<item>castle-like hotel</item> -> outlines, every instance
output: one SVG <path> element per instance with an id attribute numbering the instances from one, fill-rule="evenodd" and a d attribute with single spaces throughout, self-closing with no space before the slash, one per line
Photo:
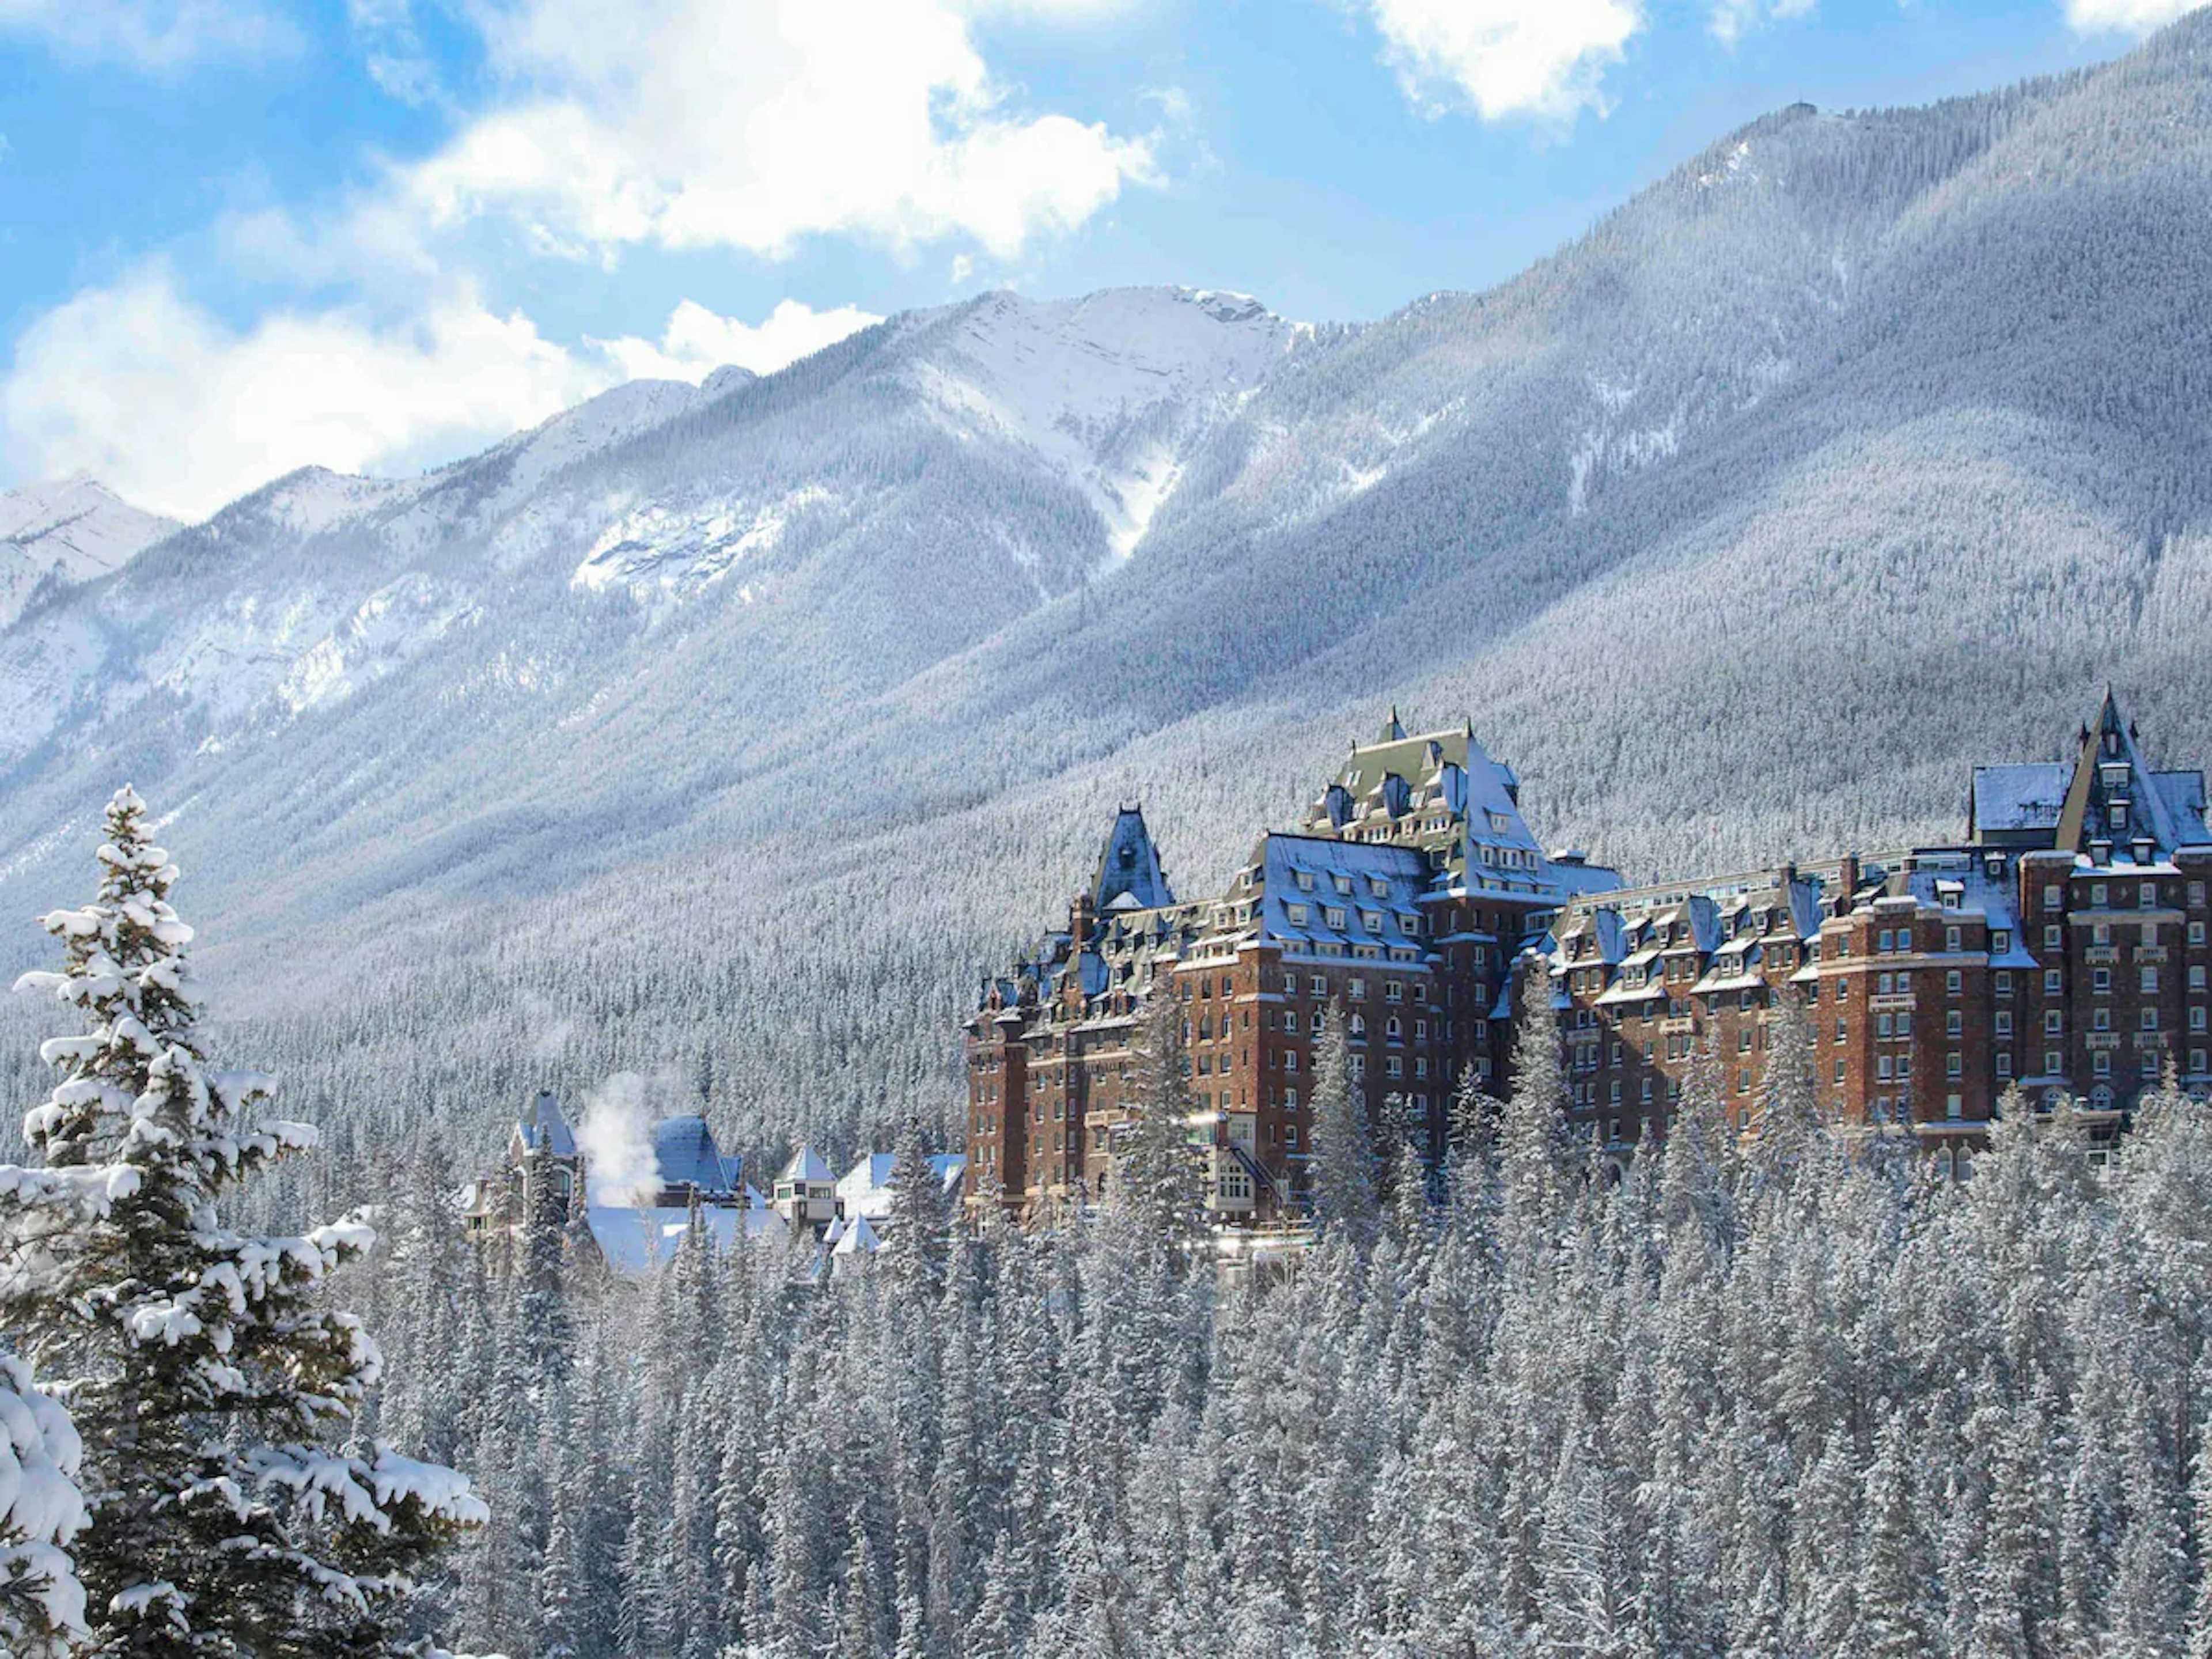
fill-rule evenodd
<path id="1" fill-rule="evenodd" d="M 1833 1121 L 1906 1125 L 1946 1170 L 1960 1169 L 2008 1087 L 2078 1098 L 2097 1133 L 2114 1133 L 2137 1094 L 2171 1063 L 2193 1090 L 2212 1085 L 2207 1022 L 2212 848 L 2202 771 L 2154 771 L 2109 691 L 2069 761 L 1975 768 L 1964 842 L 1632 888 L 1576 852 L 1545 852 L 1522 817 L 1516 775 L 1482 750 L 1469 728 L 1409 737 L 1394 714 L 1375 743 L 1355 747 L 1299 830 L 1264 834 L 1223 896 L 1179 902 L 1139 810 L 1119 812 L 1093 879 L 1032 956 L 988 981 L 968 1027 L 967 1197 L 1034 1217 L 1095 1199 L 1109 1177 L 1116 1132 L 1133 1118 L 1133 1044 L 1147 999 L 1166 994 L 1182 1003 L 1192 1087 L 1214 1211 L 1224 1221 L 1291 1218 L 1301 1209 L 1316 1052 L 1332 1004 L 1346 1011 L 1352 1083 L 1378 1123 L 1390 1099 L 1440 1147 L 1449 1103 L 1463 1079 L 1503 1090 L 1518 974 L 1540 957 L 1550 972 L 1577 1122 L 1617 1148 L 1663 1129 L 1694 1056 L 1714 1055 L 1727 1105 L 1740 1122 L 1759 1088 L 1772 1021 L 1794 997 L 1809 1023 L 1822 1107 Z"/>

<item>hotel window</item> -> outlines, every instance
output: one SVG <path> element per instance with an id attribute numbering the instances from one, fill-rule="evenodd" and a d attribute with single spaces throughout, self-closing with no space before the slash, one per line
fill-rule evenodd
<path id="1" fill-rule="evenodd" d="M 1403 1001 L 1403 982 L 1396 981 L 1388 981 L 1385 985 L 1385 1000 L 1393 1003 L 1398 1003 Z"/>
<path id="2" fill-rule="evenodd" d="M 2189 945 L 2194 946 L 2201 946 L 2206 943 L 2206 925 L 2201 921 L 2192 921 L 2188 924 L 2186 939 Z"/>
<path id="3" fill-rule="evenodd" d="M 1380 898 L 1389 897 L 1389 888 L 1387 881 L 1381 878 L 1370 878 L 1370 891 L 1372 896 Z"/>
<path id="4" fill-rule="evenodd" d="M 1328 907 L 1325 914 L 1328 927 L 1334 930 L 1342 931 L 1346 925 L 1346 911 L 1340 907 Z"/>
<path id="5" fill-rule="evenodd" d="M 2063 1032 L 2063 1015 L 2061 1010 L 2051 1009 L 2045 1012 L 2045 1029 L 2047 1035 L 2057 1036 Z"/>
<path id="6" fill-rule="evenodd" d="M 1877 948 L 1878 954 L 1892 951 L 1893 937 L 1892 930 L 1885 929 L 1880 933 Z"/>
<path id="7" fill-rule="evenodd" d="M 1317 1036 L 1325 1030 L 1325 1015 L 1322 1010 L 1316 1008 L 1311 1012 L 1310 1028 L 1312 1033 Z"/>
<path id="8" fill-rule="evenodd" d="M 2207 884 L 2202 881 L 2191 881 L 2188 887 L 2188 902 L 2193 907 L 2203 907 L 2207 902 Z"/>
<path id="9" fill-rule="evenodd" d="M 1838 1085 L 1843 1085 L 1845 1081 L 1846 1061 L 1839 1057 L 1834 1063 L 1834 1082 Z"/>
<path id="10" fill-rule="evenodd" d="M 2192 1073 L 2202 1074 L 2206 1071 L 2207 1066 L 2206 1050 L 2203 1048 L 2192 1048 L 2190 1052 L 2190 1067 Z"/>
<path id="11" fill-rule="evenodd" d="M 1283 1056 L 1283 1068 L 1287 1072 L 1294 1073 L 1300 1070 L 1299 1052 L 1293 1048 L 1285 1050 Z M 1295 1103 L 1295 1090 L 1291 1091 L 1291 1103 Z"/>
<path id="12" fill-rule="evenodd" d="M 1327 995 L 1328 988 L 1326 977 L 1319 974 L 1310 975 L 1309 984 L 1310 994 L 1316 998 Z"/>
<path id="13" fill-rule="evenodd" d="M 2063 1067 L 2063 1060 L 2060 1050 L 2046 1049 L 2044 1053 L 2044 1068 L 2045 1076 L 2056 1077 L 2061 1074 Z"/>
<path id="14" fill-rule="evenodd" d="M 2153 1031 L 2157 1030 L 2159 1024 L 2158 1011 L 2154 1008 L 2145 1008 L 2140 1011 L 2140 1024 L 2142 1030 Z"/>
<path id="15" fill-rule="evenodd" d="M 1622 1097 L 1622 1085 L 1617 1079 L 1609 1085 L 1609 1101 L 1615 1105 L 1620 1104 Z"/>
<path id="16" fill-rule="evenodd" d="M 1960 1011 L 1953 1010 L 1947 1012 L 1946 1024 L 1946 1033 L 1948 1036 L 1957 1037 L 1962 1035 L 1962 1015 Z"/>
<path id="17" fill-rule="evenodd" d="M 2093 1011 L 2093 1030 L 2099 1032 L 2108 1031 L 2111 1028 L 2111 1009 L 2100 1006 Z"/>
<path id="18" fill-rule="evenodd" d="M 2139 890 L 2139 908 L 2148 909 L 2156 908 L 2157 897 L 2155 884 L 2148 881 L 2141 884 Z"/>
<path id="19" fill-rule="evenodd" d="M 1398 1055 L 1389 1055 L 1386 1060 L 1386 1074 L 1391 1078 L 1395 1079 L 1403 1077 L 1402 1060 Z"/>
<path id="20" fill-rule="evenodd" d="M 1955 1091 L 1947 1094 L 1946 1110 L 1947 1118 L 1954 1121 L 1960 1119 L 1963 1115 L 1962 1096 Z"/>
<path id="21" fill-rule="evenodd" d="M 2002 955 L 2009 951 L 2011 943 L 2009 930 L 1997 930 L 1991 935 L 1991 950 L 1993 954 Z"/>
<path id="22" fill-rule="evenodd" d="M 1389 1017 L 1386 1023 L 1386 1037 L 1392 1042 L 1397 1042 L 1402 1039 L 1402 1027 L 1401 1020 L 1398 1016 L 1393 1014 Z"/>
<path id="23" fill-rule="evenodd" d="M 1352 880 L 1348 876 L 1339 874 L 1333 878 L 1334 889 L 1338 894 L 1347 896 L 1352 891 Z"/>
<path id="24" fill-rule="evenodd" d="M 1740 1031 L 1738 1046 L 1740 1053 L 1749 1053 L 1752 1048 L 1752 1033 L 1750 1030 L 1746 1029 Z"/>
<path id="25" fill-rule="evenodd" d="M 2063 931 L 2059 924 L 2046 924 L 2044 932 L 2044 944 L 2047 950 L 2060 950 L 2063 948 Z"/>
<path id="26" fill-rule="evenodd" d="M 1951 969 L 1947 972 L 1946 981 L 1947 994 L 1953 996 L 1960 995 L 1962 992 L 1963 980 L 1961 970 Z"/>
<path id="27" fill-rule="evenodd" d="M 1877 1075 L 1879 1079 L 1887 1081 L 1892 1078 L 1892 1058 L 1886 1054 L 1878 1057 L 1877 1065 Z"/>
<path id="28" fill-rule="evenodd" d="M 1995 983 L 1994 988 L 1996 994 L 2002 996 L 2009 996 L 2013 990 L 2012 976 L 2009 971 L 2001 970 L 1995 976 Z"/>
<path id="29" fill-rule="evenodd" d="M 1414 1077 L 1425 1079 L 1429 1076 L 1429 1060 L 1425 1056 L 1417 1056 L 1414 1064 Z"/>
<path id="30" fill-rule="evenodd" d="M 1885 996 L 1892 994 L 1894 989 L 1893 981 L 1894 977 L 1891 973 L 1884 972 L 1879 975 L 1877 994 Z"/>
<path id="31" fill-rule="evenodd" d="M 1362 912 L 1362 924 L 1369 933 L 1381 933 L 1384 927 L 1384 919 L 1381 912 L 1368 910 Z"/>
<path id="32" fill-rule="evenodd" d="M 1949 952 L 1957 952 L 1962 949 L 1962 930 L 1956 927 L 1948 927 L 1946 931 L 1946 950 Z"/>
<path id="33" fill-rule="evenodd" d="M 1999 1052 L 1996 1057 L 1996 1073 L 2000 1079 L 2010 1079 L 2013 1075 L 2013 1055 L 2008 1052 Z"/>
<path id="34" fill-rule="evenodd" d="M 2009 1037 L 2013 1033 L 2013 1017 L 2010 1010 L 1999 1010 L 1994 1015 L 1994 1033 L 2000 1037 Z"/>
<path id="35" fill-rule="evenodd" d="M 2189 1011 L 2190 1029 L 2193 1031 L 2202 1031 L 2207 1028 L 2207 1012 L 2203 1005 L 2193 1005 Z"/>
<path id="36" fill-rule="evenodd" d="M 2093 971 L 2093 991 L 2099 994 L 2109 994 L 2112 987 L 2112 975 L 2109 968 L 2100 966 Z"/>
<path id="37" fill-rule="evenodd" d="M 1356 1053 L 1348 1056 L 1350 1078 L 1356 1082 L 1364 1081 L 1365 1077 L 1365 1056 Z"/>
<path id="38" fill-rule="evenodd" d="M 2098 1076 L 2109 1076 L 2112 1072 L 2112 1053 L 2100 1049 L 2093 1055 L 2093 1073 Z"/>
<path id="39" fill-rule="evenodd" d="M 2112 943 L 2111 924 L 2104 922 L 2093 923 L 2092 933 L 2092 944 L 2100 946 L 2108 945 Z"/>
<path id="40" fill-rule="evenodd" d="M 1312 873 L 1305 871 L 1297 871 L 1296 874 L 1297 887 L 1303 891 L 1313 891 L 1315 884 Z"/>
<path id="41" fill-rule="evenodd" d="M 2042 890 L 2042 908 L 2055 909 L 2061 908 L 2063 902 L 2062 889 L 2056 884 L 2046 884 Z"/>
<path id="42" fill-rule="evenodd" d="M 2094 908 L 2102 908 L 2108 905 L 2108 887 L 2106 884 L 2100 882 L 2092 884 L 2092 903 Z"/>
<path id="43" fill-rule="evenodd" d="M 1836 1021 L 1832 1042 L 1839 1045 L 1846 1042 L 1846 1022 L 1841 1018 Z"/>
<path id="44" fill-rule="evenodd" d="M 1956 1079 L 1963 1075 L 1962 1054 L 1955 1050 L 1947 1054 L 1946 1066 L 1946 1076 Z"/>
<path id="45" fill-rule="evenodd" d="M 2159 969 L 2154 965 L 2143 965 L 2140 970 L 2140 988 L 2142 994 L 2155 994 L 2159 988 Z"/>
<path id="46" fill-rule="evenodd" d="M 2060 994 L 2062 987 L 2061 970 L 2055 969 L 2045 969 L 2044 979 L 2044 990 L 2045 995 L 2056 995 Z"/>

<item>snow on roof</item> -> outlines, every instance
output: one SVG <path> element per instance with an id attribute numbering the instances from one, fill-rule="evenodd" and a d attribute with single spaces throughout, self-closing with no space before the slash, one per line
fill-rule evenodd
<path id="1" fill-rule="evenodd" d="M 1417 848 L 1396 844 L 1352 842 L 1272 831 L 1264 838 L 1262 926 L 1268 937 L 1300 941 L 1323 940 L 1404 946 L 1424 939 L 1419 921 L 1410 932 L 1402 923 L 1420 915 L 1419 902 L 1431 876 L 1426 860 Z M 1331 909 L 1342 911 L 1342 926 L 1330 924 Z M 1292 920 L 1290 906 L 1303 906 L 1304 921 Z M 1349 884 L 1350 891 L 1340 891 L 1335 883 L 1340 876 Z M 1297 884 L 1301 873 L 1312 880 L 1310 890 Z M 1380 930 L 1369 927 L 1370 916 L 1382 920 Z"/>
<path id="2" fill-rule="evenodd" d="M 1093 887 L 1092 898 L 1099 908 L 1155 908 L 1176 902 L 1139 806 L 1121 808 L 1103 850 Z"/>
<path id="3" fill-rule="evenodd" d="M 2167 809 L 2179 846 L 2192 846 L 2212 842 L 2212 830 L 2208 830 L 2204 811 L 2206 803 L 2204 777 L 2202 771 L 2172 771 L 2154 774 L 2154 783 Z"/>
<path id="4" fill-rule="evenodd" d="M 1975 767 L 1972 775 L 1972 817 L 1977 832 L 2051 831 L 2057 827 L 2074 768 L 2064 762 Z"/>
<path id="5" fill-rule="evenodd" d="M 551 1091 L 541 1091 L 516 1126 L 516 1133 L 525 1151 L 536 1151 L 542 1136 L 547 1150 L 556 1158 L 568 1158 L 576 1156 L 576 1144 L 556 1097 Z"/>
<path id="6" fill-rule="evenodd" d="M 864 1157 L 837 1182 L 836 1192 L 844 1214 L 880 1219 L 889 1212 L 894 1191 L 895 1153 L 872 1152 Z M 958 1153 L 930 1154 L 927 1160 L 939 1182 L 940 1193 L 951 1194 L 958 1185 L 964 1172 L 966 1158 Z"/>
<path id="7" fill-rule="evenodd" d="M 880 1240 L 866 1215 L 854 1217 L 830 1249 L 834 1256 L 843 1257 L 874 1253 L 881 1249 Z"/>
<path id="8" fill-rule="evenodd" d="M 638 1278 L 672 1256 L 689 1223 L 690 1209 L 679 1206 L 634 1206 L 588 1204 L 586 1212 L 586 1223 L 611 1269 L 625 1277 Z M 788 1237 L 782 1218 L 769 1210 L 710 1206 L 699 1211 L 715 1249 L 726 1250 L 741 1243 L 781 1243 Z"/>
<path id="9" fill-rule="evenodd" d="M 659 1178 L 664 1186 L 690 1186 L 709 1193 L 730 1190 L 721 1155 L 704 1120 L 694 1114 L 668 1118 L 653 1126 L 651 1137 Z"/>
<path id="10" fill-rule="evenodd" d="M 830 1183 L 835 1179 L 828 1166 L 810 1146 L 801 1145 L 777 1177 L 779 1184 L 787 1182 Z"/>

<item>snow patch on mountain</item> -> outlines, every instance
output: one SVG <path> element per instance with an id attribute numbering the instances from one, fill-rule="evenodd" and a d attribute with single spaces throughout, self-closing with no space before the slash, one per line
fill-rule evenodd
<path id="1" fill-rule="evenodd" d="M 276 695 L 295 715 L 353 695 L 362 685 L 389 674 L 455 627 L 474 621 L 482 614 L 479 606 L 421 573 L 410 573 L 368 597 L 342 625 L 295 659 L 276 686 Z"/>
<path id="2" fill-rule="evenodd" d="M 1131 554 L 1178 483 L 1190 442 L 1243 401 L 1312 331 L 1277 316 L 1249 295 L 1177 289 L 1122 289 L 1063 301 L 1036 302 L 1003 293 L 985 297 L 962 316 L 954 340 L 912 362 L 908 380 L 943 427 L 967 441 L 988 440 L 1027 447 L 1083 491 L 1101 515 L 1115 562 Z"/>
<path id="3" fill-rule="evenodd" d="M 683 509 L 649 504 L 625 513 L 598 538 L 571 578 L 571 587 L 593 592 L 624 589 L 641 605 L 690 599 L 748 559 L 776 548 L 795 515 L 835 501 L 832 491 L 811 483 L 757 506 L 742 499 L 719 501 Z"/>
<path id="4" fill-rule="evenodd" d="M 0 628 L 13 621 L 40 582 L 50 574 L 64 583 L 79 583 L 109 574 L 144 548 L 181 528 L 178 521 L 135 507 L 82 473 L 65 479 L 30 483 L 0 493 Z"/>

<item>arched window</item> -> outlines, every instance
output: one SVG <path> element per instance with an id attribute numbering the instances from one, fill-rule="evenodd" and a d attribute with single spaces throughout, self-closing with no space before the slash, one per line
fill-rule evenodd
<path id="1" fill-rule="evenodd" d="M 2110 1085 L 2100 1084 L 2093 1090 L 2090 1097 L 2092 1107 L 2099 1111 L 2111 1110 L 2114 1103 L 2114 1093 Z"/>

